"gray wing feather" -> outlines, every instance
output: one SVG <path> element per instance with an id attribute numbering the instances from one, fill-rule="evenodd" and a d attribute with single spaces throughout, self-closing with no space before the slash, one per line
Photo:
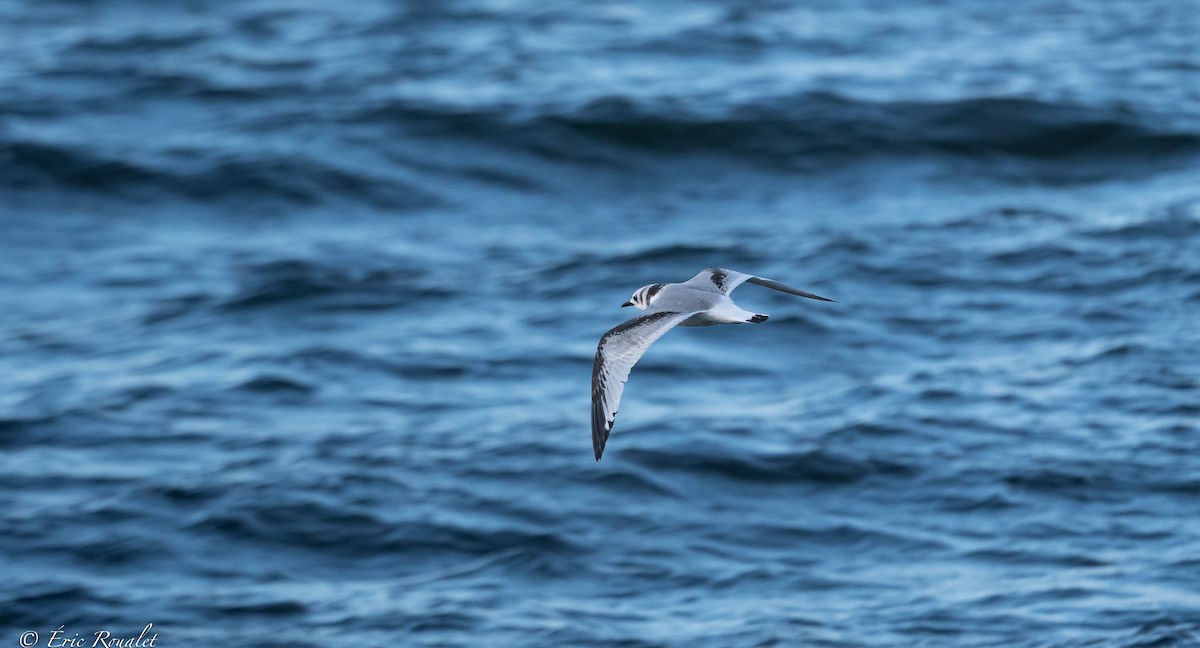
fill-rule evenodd
<path id="1" fill-rule="evenodd" d="M 777 281 L 722 268 L 708 268 L 699 273 L 684 284 L 695 289 L 727 295 L 742 284 L 747 282 L 766 287 L 779 291 L 816 300 L 829 301 L 833 300 L 791 287 Z"/>
<path id="2" fill-rule="evenodd" d="M 754 276 L 748 276 L 747 281 L 751 283 L 787 293 L 812 299 L 824 301 L 835 301 L 808 292 L 791 287 L 779 282 L 772 280 Z"/>
<path id="3" fill-rule="evenodd" d="M 633 366 L 653 343 L 673 327 L 693 315 L 696 311 L 682 312 L 661 311 L 644 314 L 629 320 L 605 333 L 599 342 L 595 357 L 592 378 L 592 435 L 595 457 L 599 462 L 616 417 L 625 383 Z"/>
<path id="4" fill-rule="evenodd" d="M 727 295 L 736 287 L 752 276 L 722 268 L 706 268 L 683 284 L 693 289 Z"/>

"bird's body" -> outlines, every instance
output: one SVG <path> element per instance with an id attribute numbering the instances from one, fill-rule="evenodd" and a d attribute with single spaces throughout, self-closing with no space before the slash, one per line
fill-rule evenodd
<path id="1" fill-rule="evenodd" d="M 695 312 L 696 314 L 680 322 L 678 326 L 708 326 L 720 324 L 743 323 L 756 315 L 740 308 L 726 295 L 697 289 L 685 284 L 666 284 L 655 296 L 646 311 L 651 312 L 667 311 L 674 312 Z"/>
<path id="2" fill-rule="evenodd" d="M 736 305 L 728 295 L 740 284 L 749 282 L 803 297 L 825 301 L 831 300 L 771 280 L 721 268 L 708 268 L 685 283 L 651 284 L 638 289 L 624 306 L 634 306 L 645 312 L 604 333 L 600 340 L 595 357 L 592 380 L 592 433 L 595 458 L 599 461 L 616 416 L 624 385 L 633 366 L 650 345 L 674 326 L 708 326 L 722 324 L 760 323 L 767 320 L 768 316 L 747 311 Z"/>

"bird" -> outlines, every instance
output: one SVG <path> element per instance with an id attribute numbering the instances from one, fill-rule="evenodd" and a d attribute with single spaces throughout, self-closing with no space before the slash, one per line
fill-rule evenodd
<path id="1" fill-rule="evenodd" d="M 727 269 L 714 267 L 703 270 L 684 283 L 650 284 L 637 289 L 621 307 L 633 306 L 644 312 L 607 331 L 600 339 L 595 356 L 592 375 L 592 440 L 596 462 L 600 460 L 614 423 L 626 381 L 633 366 L 653 343 L 675 326 L 707 326 L 723 324 L 761 323 L 767 321 L 768 315 L 749 312 L 737 306 L 729 296 L 737 287 L 747 282 L 797 296 L 829 302 L 833 300 L 791 287 L 778 281 Z"/>

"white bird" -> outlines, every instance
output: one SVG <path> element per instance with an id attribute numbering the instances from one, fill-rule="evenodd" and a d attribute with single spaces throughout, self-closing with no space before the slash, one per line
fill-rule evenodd
<path id="1" fill-rule="evenodd" d="M 639 288 L 623 306 L 633 306 L 646 312 L 626 321 L 605 333 L 600 340 L 595 357 L 592 378 L 592 436 L 595 458 L 599 461 L 616 417 L 625 383 L 633 366 L 653 343 L 674 326 L 707 326 L 721 324 L 761 323 L 768 319 L 767 315 L 746 311 L 737 306 L 728 295 L 742 283 L 748 282 L 787 293 L 821 301 L 835 301 L 796 289 L 779 282 L 722 268 L 707 268 L 685 283 L 651 284 Z"/>

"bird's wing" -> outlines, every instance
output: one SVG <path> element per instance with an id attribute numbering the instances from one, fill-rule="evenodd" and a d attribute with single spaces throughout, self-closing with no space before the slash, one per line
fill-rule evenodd
<path id="1" fill-rule="evenodd" d="M 695 289 L 727 295 L 742 284 L 747 282 L 766 287 L 783 292 L 812 299 L 826 301 L 835 301 L 811 293 L 794 288 L 780 282 L 735 271 L 721 268 L 707 268 L 683 284 Z"/>
<path id="2" fill-rule="evenodd" d="M 592 378 L 592 437 L 596 461 L 599 461 L 616 417 L 625 383 L 633 366 L 653 343 L 673 327 L 693 315 L 698 311 L 676 312 L 660 311 L 645 314 L 632 318 L 605 333 L 600 340 L 595 357 Z"/>

